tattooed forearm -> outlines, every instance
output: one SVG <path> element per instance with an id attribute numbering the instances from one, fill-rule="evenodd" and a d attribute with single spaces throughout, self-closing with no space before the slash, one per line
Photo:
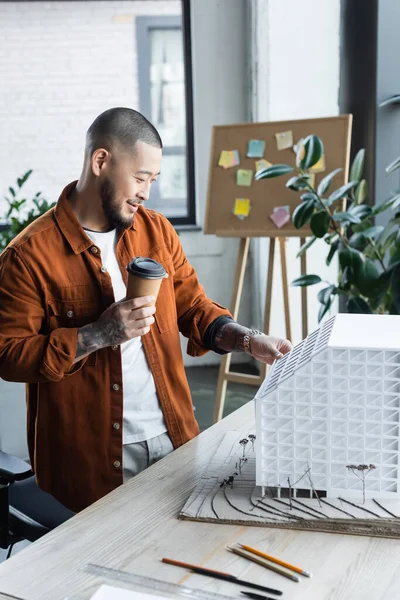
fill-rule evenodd
<path id="1" fill-rule="evenodd" d="M 103 347 L 104 347 L 104 339 L 99 331 L 96 323 L 91 323 L 79 329 L 78 336 L 76 354 L 74 362 L 75 363 L 95 351 Z"/>
<path id="2" fill-rule="evenodd" d="M 233 321 L 223 324 L 215 337 L 215 344 L 220 349 L 229 352 L 244 352 L 244 346 L 243 341 L 245 334 L 249 333 L 249 329 Z"/>
<path id="3" fill-rule="evenodd" d="M 119 345 L 123 340 L 123 332 L 125 328 L 123 323 L 116 321 L 100 321 L 89 324 L 79 329 L 76 354 L 74 362 L 75 363 L 95 351 L 108 346 Z"/>

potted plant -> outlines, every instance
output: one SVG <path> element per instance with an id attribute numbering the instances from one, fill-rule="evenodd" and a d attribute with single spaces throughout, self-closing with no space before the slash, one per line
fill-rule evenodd
<path id="1" fill-rule="evenodd" d="M 294 225 L 298 230 L 309 224 L 312 235 L 301 248 L 297 256 L 301 256 L 320 238 L 326 243 L 326 262 L 328 266 L 337 255 L 339 263 L 339 273 L 336 283 L 327 282 L 327 286 L 319 291 L 318 298 L 321 305 L 318 317 L 319 321 L 325 316 L 336 296 L 345 296 L 347 311 L 356 313 L 400 314 L 400 193 L 394 193 L 389 199 L 373 207 L 365 203 L 368 191 L 366 180 L 362 178 L 365 152 L 362 148 L 357 154 L 350 169 L 349 182 L 334 190 L 330 190 L 333 179 L 340 169 L 333 171 L 325 176 L 315 188 L 312 184 L 310 170 L 323 156 L 324 150 L 322 140 L 317 135 L 310 135 L 298 143 L 296 149 L 296 169 L 286 164 L 273 165 L 256 173 L 257 180 L 285 175 L 295 171 L 286 183 L 287 187 L 301 194 L 299 204 L 293 212 L 292 219 Z M 318 274 L 306 274 L 293 281 L 292 286 L 309 286 L 322 282 Z M 375 226 L 373 220 L 375 216 L 383 211 L 392 211 L 387 226 Z M 387 172 L 391 172 L 400 167 L 400 157 L 387 167 Z"/>
<path id="2" fill-rule="evenodd" d="M 7 212 L 4 216 L 7 225 L 0 233 L 0 252 L 2 252 L 12 239 L 34 220 L 54 206 L 54 203 L 50 204 L 44 198 L 41 192 L 37 192 L 33 197 L 30 202 L 33 206 L 28 212 L 24 211 L 28 202 L 28 198 L 20 198 L 21 190 L 23 186 L 31 175 L 33 171 L 29 169 L 22 177 L 18 178 L 15 187 L 9 187 L 9 196 L 3 197 L 8 204 L 8 208 Z"/>

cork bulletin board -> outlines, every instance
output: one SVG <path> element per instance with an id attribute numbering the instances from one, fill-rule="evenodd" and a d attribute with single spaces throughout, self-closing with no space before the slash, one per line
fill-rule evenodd
<path id="1" fill-rule="evenodd" d="M 296 154 L 293 147 L 298 141 L 311 133 L 320 137 L 324 145 L 324 159 L 314 168 L 315 186 L 328 173 L 339 168 L 343 170 L 335 176 L 331 186 L 332 190 L 347 182 L 350 154 L 352 115 L 342 115 L 337 117 L 273 122 L 213 126 L 206 213 L 205 220 L 205 233 L 229 237 L 304 237 L 310 234 L 310 230 L 305 228 L 299 230 L 295 229 L 290 218 L 282 226 L 283 221 L 270 216 L 286 212 L 290 217 L 300 200 L 301 193 L 286 188 L 285 183 L 295 172 L 283 176 L 257 181 L 253 178 L 260 165 L 256 165 L 256 161 L 266 161 L 272 164 L 287 164 L 295 167 Z"/>

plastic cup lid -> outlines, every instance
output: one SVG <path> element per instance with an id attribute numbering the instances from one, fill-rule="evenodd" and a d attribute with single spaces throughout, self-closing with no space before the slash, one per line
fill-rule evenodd
<path id="1" fill-rule="evenodd" d="M 130 274 L 147 279 L 156 279 L 165 278 L 167 274 L 163 266 L 158 262 L 150 258 L 142 257 L 136 257 L 127 265 L 127 269 Z"/>

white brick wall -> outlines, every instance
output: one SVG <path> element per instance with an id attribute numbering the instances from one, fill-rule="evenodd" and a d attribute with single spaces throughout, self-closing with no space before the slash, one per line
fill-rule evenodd
<path id="1" fill-rule="evenodd" d="M 73 179 L 79 177 L 82 162 L 85 132 L 94 118 L 104 110 L 113 106 L 128 106 L 139 109 L 136 33 L 135 16 L 180 14 L 180 0 L 126 0 L 122 1 L 42 2 L 0 2 L 0 127 L 2 143 L 0 147 L 0 193 L 1 197 L 20 175 L 30 168 L 34 170 L 27 192 L 42 191 L 49 200 L 56 200 L 62 188 Z M 0 200 L 0 217 L 4 213 L 5 203 Z"/>

